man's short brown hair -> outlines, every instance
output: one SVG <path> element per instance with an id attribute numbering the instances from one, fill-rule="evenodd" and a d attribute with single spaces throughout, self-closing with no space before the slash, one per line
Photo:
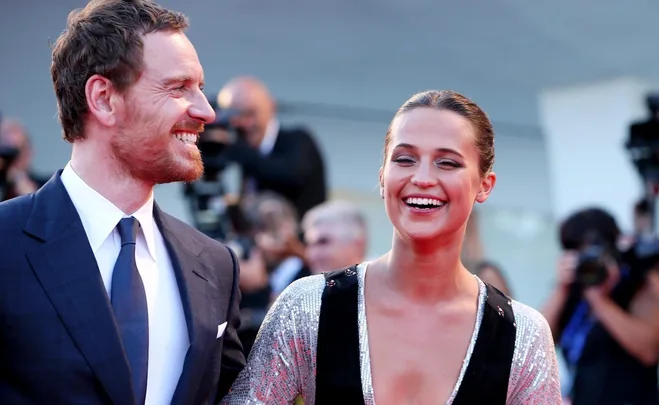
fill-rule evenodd
<path id="1" fill-rule="evenodd" d="M 143 36 L 154 31 L 185 30 L 189 24 L 187 17 L 181 13 L 169 10 L 149 0 L 91 0 L 84 9 L 76 9 L 69 14 L 66 29 L 55 42 L 52 53 L 51 73 L 58 105 L 59 118 L 62 126 L 64 139 L 70 142 L 84 138 L 84 121 L 88 110 L 85 92 L 86 81 L 92 76 L 96 74 L 108 78 L 119 92 L 124 91 L 137 81 L 143 69 Z"/>

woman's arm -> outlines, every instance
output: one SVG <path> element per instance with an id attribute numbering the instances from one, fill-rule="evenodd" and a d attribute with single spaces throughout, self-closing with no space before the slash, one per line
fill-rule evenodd
<path id="1" fill-rule="evenodd" d="M 523 304 L 515 303 L 514 309 L 517 326 L 517 335 L 513 363 L 511 370 L 507 404 L 514 405 L 554 405 L 562 403 L 562 396 L 560 386 L 560 379 L 556 352 L 551 332 L 548 324 L 544 317 L 537 311 Z"/>
<path id="2" fill-rule="evenodd" d="M 314 367 L 316 330 L 318 321 L 320 299 L 324 285 L 324 279 L 321 275 L 298 280 L 285 289 L 272 306 L 264 320 L 248 358 L 247 365 L 237 378 L 228 394 L 220 403 L 226 405 L 294 404 L 298 395 L 304 396 L 309 385 L 315 382 Z"/>

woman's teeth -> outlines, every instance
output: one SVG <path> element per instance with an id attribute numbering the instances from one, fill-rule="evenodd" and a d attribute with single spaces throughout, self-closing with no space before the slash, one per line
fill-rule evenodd
<path id="1" fill-rule="evenodd" d="M 429 198 L 407 198 L 404 200 L 407 205 L 420 208 L 432 208 L 441 207 L 443 204 L 443 202 L 437 199 Z"/>

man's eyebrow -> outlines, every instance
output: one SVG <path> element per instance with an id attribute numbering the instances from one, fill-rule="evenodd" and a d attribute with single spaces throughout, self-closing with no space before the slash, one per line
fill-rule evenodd
<path id="1" fill-rule="evenodd" d="M 163 86 L 167 87 L 175 84 L 188 83 L 195 82 L 195 81 L 192 77 L 184 75 L 180 75 L 182 76 L 176 76 L 169 78 L 163 80 L 162 82 Z M 204 87 L 204 79 L 202 78 L 200 82 L 200 87 Z"/>

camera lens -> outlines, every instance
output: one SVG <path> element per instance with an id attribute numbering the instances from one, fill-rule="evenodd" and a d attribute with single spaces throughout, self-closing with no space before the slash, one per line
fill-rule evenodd
<path id="1" fill-rule="evenodd" d="M 582 285 L 587 286 L 600 285 L 607 279 L 608 275 L 605 259 L 605 251 L 601 246 L 591 245 L 584 249 L 579 256 L 578 263 L 576 270 L 576 280 Z"/>

